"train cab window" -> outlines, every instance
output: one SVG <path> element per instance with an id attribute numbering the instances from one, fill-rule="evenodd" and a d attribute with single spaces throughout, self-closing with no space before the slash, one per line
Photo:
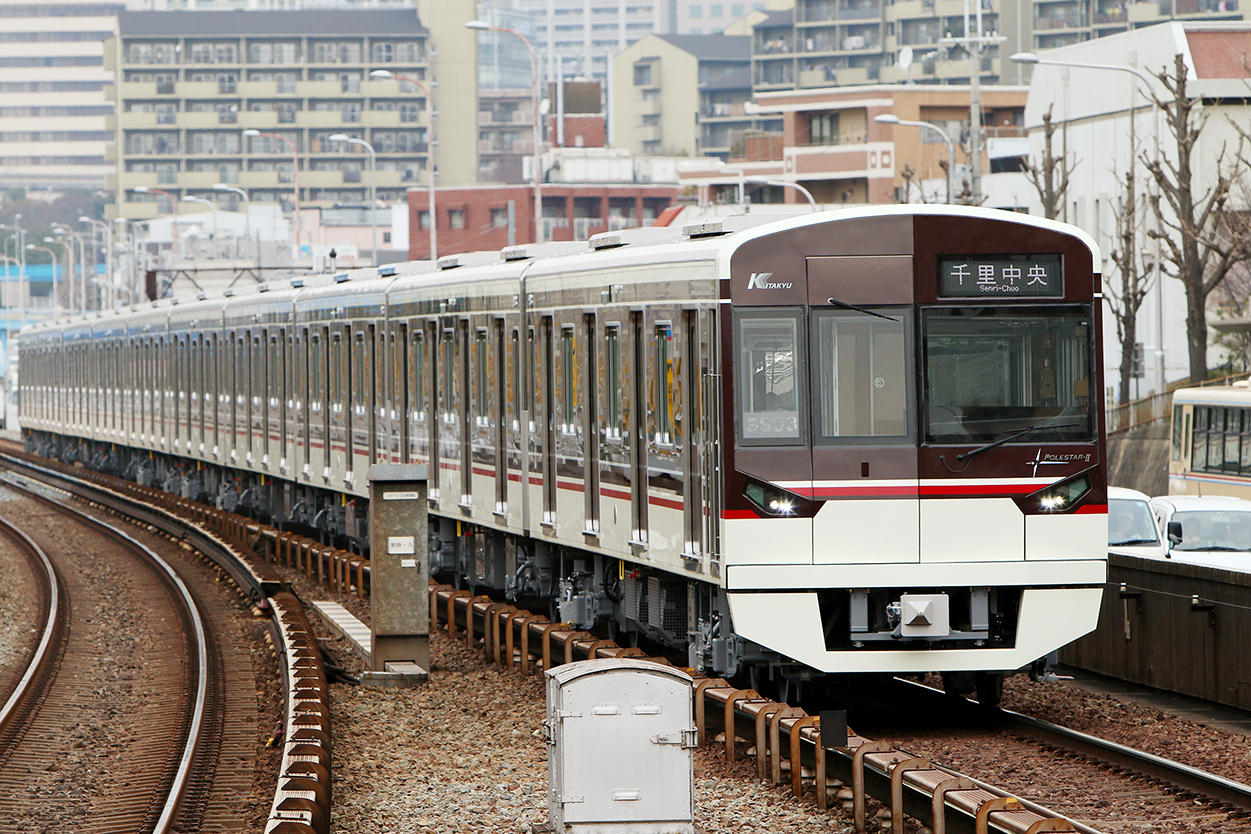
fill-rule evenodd
<path id="1" fill-rule="evenodd" d="M 939 307 L 923 310 L 925 433 L 926 442 L 992 442 L 1010 433 L 1029 429 L 1032 436 L 1025 440 L 1088 441 L 1094 438 L 1094 393 L 1091 388 L 1092 341 L 1089 307 L 1040 307 Z"/>
<path id="2" fill-rule="evenodd" d="M 910 329 L 906 313 L 898 309 L 886 309 L 879 317 L 853 311 L 821 312 L 814 316 L 815 340 L 812 362 L 814 377 L 815 434 L 819 439 L 840 440 L 859 438 L 904 437 L 909 434 L 909 369 L 907 335 Z"/>
<path id="3" fill-rule="evenodd" d="M 770 310 L 767 314 L 739 312 L 736 330 L 738 366 L 736 371 L 739 435 L 743 444 L 756 445 L 797 443 L 802 440 L 802 401 L 803 357 L 798 348 L 800 341 L 800 320 L 798 314 Z"/>

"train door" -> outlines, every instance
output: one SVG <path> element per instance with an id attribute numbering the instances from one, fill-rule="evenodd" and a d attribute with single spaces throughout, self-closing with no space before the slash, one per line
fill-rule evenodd
<path id="1" fill-rule="evenodd" d="M 369 360 L 372 352 L 372 329 L 367 325 L 357 325 L 352 328 L 352 353 L 349 371 L 347 394 L 349 404 L 348 445 L 345 461 L 346 477 L 354 481 L 356 472 L 361 471 L 361 458 L 368 460 L 370 455 L 370 438 L 373 376 Z"/>
<path id="2" fill-rule="evenodd" d="M 437 319 L 428 323 L 426 344 L 428 348 L 429 360 L 428 368 L 430 380 L 429 395 L 426 405 L 428 434 L 428 475 L 429 481 L 428 496 L 433 502 L 441 499 L 444 480 L 441 462 L 443 456 L 441 446 L 443 433 L 444 395 L 443 389 L 449 382 L 440 375 L 440 356 L 443 351 L 441 346 L 443 341 L 440 325 Z"/>
<path id="3" fill-rule="evenodd" d="M 647 463 L 648 430 L 647 407 L 648 397 L 647 350 L 644 315 L 642 311 L 635 311 L 630 313 L 630 361 L 627 374 L 630 381 L 629 428 L 630 438 L 631 530 L 630 545 L 637 550 L 646 549 L 648 541 L 648 495 L 649 483 Z"/>
<path id="4" fill-rule="evenodd" d="M 700 341 L 699 384 L 699 420 L 701 443 L 697 448 L 697 464 L 700 468 L 701 499 L 700 503 L 703 548 L 709 573 L 716 576 L 721 574 L 721 545 L 722 459 L 721 414 L 725 382 L 720 372 L 721 364 L 718 354 L 719 346 L 719 309 L 701 311 L 697 323 L 697 333 Z"/>
<path id="5" fill-rule="evenodd" d="M 262 464 L 268 472 L 274 470 L 281 454 L 282 427 L 284 423 L 282 391 L 284 362 L 282 356 L 285 340 L 282 330 L 278 328 L 267 328 L 265 332 L 267 357 L 265 363 L 266 368 L 265 409 L 266 417 L 264 427 Z"/>
<path id="6" fill-rule="evenodd" d="M 589 312 L 583 316 L 582 338 L 584 345 L 580 358 L 582 367 L 581 374 L 583 380 L 582 413 L 584 500 L 584 535 L 598 537 L 600 533 L 600 439 L 601 431 L 599 413 L 599 351 L 596 315 Z"/>
<path id="7" fill-rule="evenodd" d="M 586 528 L 585 507 L 572 502 L 569 490 L 563 490 L 565 503 L 562 507 L 561 480 L 569 486 L 582 482 L 584 474 L 583 457 L 584 453 L 583 430 L 579 416 L 580 408 L 580 372 L 579 362 L 580 344 L 579 326 L 573 322 L 561 322 L 559 326 L 558 342 L 555 346 L 555 387 L 553 400 L 557 413 L 554 431 L 555 444 L 553 462 L 554 515 L 557 520 L 557 533 L 567 538 L 575 537 Z M 565 519 L 563 526 L 558 520 Z"/>
<path id="8" fill-rule="evenodd" d="M 630 502 L 633 467 L 631 450 L 633 446 L 630 428 L 631 399 L 630 368 L 630 333 L 628 327 L 623 330 L 621 320 L 603 321 L 599 335 L 600 347 L 597 351 L 603 383 L 599 388 L 601 436 L 597 439 L 599 520 L 602 540 L 620 542 L 633 538 L 632 512 Z"/>
<path id="9" fill-rule="evenodd" d="M 466 318 L 457 322 L 456 363 L 460 384 L 455 386 L 456 394 L 456 418 L 459 436 L 458 453 L 458 466 L 461 480 L 459 505 L 462 510 L 472 511 L 472 499 L 474 424 L 471 406 L 472 395 L 470 345 L 470 322 Z"/>
<path id="10" fill-rule="evenodd" d="M 408 463 L 411 459 L 410 446 L 411 442 L 410 385 L 408 324 L 404 322 L 393 322 L 389 336 L 389 353 L 391 360 L 390 389 L 391 427 L 389 431 L 390 461 L 398 463 Z"/>
<path id="11" fill-rule="evenodd" d="M 206 383 L 204 393 L 204 402 L 207 424 L 206 451 L 215 457 L 219 454 L 219 430 L 220 422 L 219 413 L 220 379 L 219 338 L 217 333 L 206 333 L 205 338 L 205 363 Z"/>
<path id="12" fill-rule="evenodd" d="M 509 469 L 507 444 L 508 440 L 509 388 L 507 369 L 507 346 L 505 334 L 505 318 L 499 317 L 493 321 L 494 333 L 494 378 L 493 395 L 494 407 L 489 411 L 493 416 L 495 506 L 494 511 L 498 520 L 505 520 L 507 516 Z"/>
<path id="13" fill-rule="evenodd" d="M 528 414 L 523 386 L 521 329 L 518 325 L 520 317 L 510 320 L 513 325 L 510 329 L 508 344 L 508 377 L 506 399 L 507 409 L 501 411 L 501 416 L 507 415 L 508 424 L 506 433 L 508 446 L 506 453 L 506 477 L 508 484 L 505 495 L 509 524 L 523 528 L 528 524 L 523 513 L 523 502 L 522 497 L 527 486 L 525 482 L 526 477 L 524 419 Z"/>
<path id="14" fill-rule="evenodd" d="M 291 472 L 307 474 L 310 460 L 309 434 L 310 416 L 309 408 L 310 394 L 310 357 L 311 345 L 308 326 L 292 325 L 288 394 L 288 465 Z"/>
<path id="15" fill-rule="evenodd" d="M 552 315 L 542 318 L 542 375 L 543 408 L 536 407 L 535 412 L 543 421 L 542 432 L 542 514 L 541 523 L 549 533 L 554 533 L 556 522 L 556 498 L 557 494 L 555 448 L 555 426 L 557 419 L 555 404 L 555 390 L 554 323 Z"/>
<path id="16" fill-rule="evenodd" d="M 393 428 L 395 413 L 393 386 L 388 386 L 388 343 L 394 351 L 395 338 L 385 320 L 382 326 L 370 325 L 373 342 L 371 359 L 374 381 L 374 400 L 372 405 L 371 448 L 370 462 L 389 462 L 395 459 L 393 454 L 396 433 Z"/>
<path id="17" fill-rule="evenodd" d="M 682 461 L 684 539 L 682 553 L 687 567 L 702 567 L 705 539 L 702 519 L 704 490 L 701 458 L 705 451 L 704 409 L 702 399 L 702 380 L 706 369 L 706 346 L 702 344 L 699 325 L 701 313 L 696 310 L 683 310 L 681 317 L 681 374 L 682 380 L 679 411 L 684 436 L 680 451 Z"/>
<path id="18" fill-rule="evenodd" d="M 472 483 L 480 473 L 484 482 L 494 468 L 496 443 L 492 427 L 496 421 L 492 417 L 492 381 L 495 376 L 491 355 L 494 342 L 488 327 L 474 328 L 471 356 L 472 372 L 472 414 L 470 422 L 472 429 L 472 449 L 469 471 L 470 484 L 469 495 L 479 494 Z M 492 477 L 491 490 L 479 490 L 484 512 L 495 503 L 491 497 L 499 493 Z"/>
<path id="19" fill-rule="evenodd" d="M 309 348 L 309 364 L 308 368 L 309 390 L 308 414 L 306 424 L 306 452 L 305 472 L 308 479 L 319 478 L 329 480 L 329 430 L 328 397 L 329 387 L 328 330 L 324 327 L 313 327 L 308 330 Z"/>
<path id="20" fill-rule="evenodd" d="M 329 398 L 330 434 L 328 446 L 328 479 L 338 484 L 347 471 L 351 445 L 351 409 L 348 393 L 350 389 L 350 375 L 351 334 L 345 326 L 336 326 L 331 329 L 329 345 L 329 369 L 330 391 Z"/>
<path id="21" fill-rule="evenodd" d="M 833 298 L 847 306 L 812 307 L 808 323 L 813 495 L 824 501 L 813 521 L 814 563 L 911 563 L 919 560 L 920 524 L 918 459 L 914 425 L 915 403 L 913 373 L 912 269 L 910 256 L 828 257 L 807 259 L 810 297 Z"/>

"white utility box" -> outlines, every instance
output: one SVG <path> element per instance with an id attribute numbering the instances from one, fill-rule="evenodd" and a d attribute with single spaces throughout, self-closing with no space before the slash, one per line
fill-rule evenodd
<path id="1" fill-rule="evenodd" d="M 679 669 L 647 661 L 605 658 L 562 665 L 547 672 L 547 709 L 544 730 L 548 746 L 550 823 L 559 834 L 693 834 L 693 752 L 696 742 L 692 711 L 691 678 Z"/>

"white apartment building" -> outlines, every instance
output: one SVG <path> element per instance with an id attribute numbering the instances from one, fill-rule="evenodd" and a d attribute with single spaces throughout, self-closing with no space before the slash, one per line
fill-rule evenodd
<path id="1" fill-rule="evenodd" d="M 1039 65 L 1034 68 L 1025 113 L 1032 159 L 1041 160 L 1043 137 L 1040 120 L 1049 107 L 1058 126 L 1055 140 L 1075 166 L 1061 219 L 1079 226 L 1094 236 L 1102 251 L 1105 288 L 1119 286 L 1119 277 L 1110 255 L 1115 245 L 1117 201 L 1130 165 L 1136 165 L 1139 189 L 1154 188 L 1141 160 L 1157 155 L 1156 135 L 1160 137 L 1158 154 L 1175 161 L 1177 148 L 1160 114 L 1144 99 L 1142 82 L 1130 72 L 1092 68 Z M 1246 57 L 1251 51 L 1251 23 L 1177 22 L 1165 23 L 1038 53 L 1046 60 L 1134 67 L 1148 76 L 1164 69 L 1173 72 L 1174 56 L 1181 53 L 1187 65 L 1189 94 L 1202 99 L 1207 122 L 1193 151 L 1197 191 L 1202 195 L 1222 151 L 1237 146 L 1236 126 L 1251 123 L 1247 92 L 1251 79 Z M 1137 340 L 1143 344 L 1144 375 L 1130 391 L 1145 396 L 1160 389 L 1160 377 L 1172 382 L 1188 375 L 1185 298 L 1181 282 L 1166 276 L 1148 296 L 1137 319 Z M 1116 391 L 1120 350 L 1112 317 L 1105 300 L 1104 333 L 1105 385 Z M 1144 268 L 1151 272 L 1157 245 L 1142 233 L 1139 244 Z M 1245 189 L 1235 188 L 1232 208 L 1245 211 Z M 1209 348 L 1209 365 L 1225 361 L 1220 351 Z M 1152 78 L 1152 92 L 1164 96 L 1162 84 Z M 1031 213 L 1040 213 L 1040 204 L 1033 194 Z M 1155 220 L 1147 211 L 1146 228 L 1155 229 Z M 1209 327 L 1209 341 L 1217 334 Z"/>
<path id="2" fill-rule="evenodd" d="M 103 42 L 116 32 L 116 15 L 123 4 L 98 0 L 0 0 L 0 187 L 54 187 L 58 186 L 103 187 L 106 173 L 112 168 L 105 160 L 105 146 L 111 135 L 105 122 L 113 107 L 104 99 L 104 87 L 112 78 L 103 65 Z"/>

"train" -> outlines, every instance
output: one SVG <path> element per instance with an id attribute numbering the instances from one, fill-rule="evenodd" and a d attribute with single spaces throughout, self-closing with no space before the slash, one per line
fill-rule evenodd
<path id="1" fill-rule="evenodd" d="M 1240 380 L 1229 384 L 1184 388 L 1173 392 L 1168 484 L 1168 493 L 1175 495 L 1219 495 L 1251 499 L 1251 382 Z"/>
<path id="2" fill-rule="evenodd" d="M 948 688 L 996 699 L 1004 674 L 1040 669 L 1058 648 L 1095 628 L 1106 571 L 1106 431 L 1101 407 L 1101 256 L 1093 239 L 1075 226 L 976 206 L 903 205 L 851 208 L 773 220 L 750 215 L 600 234 L 585 242 L 541 244 L 306 277 L 188 302 L 162 301 L 28 328 L 20 334 L 22 429 L 27 447 L 365 550 L 370 464 L 407 461 L 428 467 L 430 570 L 467 588 L 545 602 L 563 622 L 686 649 L 691 666 L 716 675 L 748 674 L 757 691 L 790 691 L 831 675 L 941 672 Z"/>

